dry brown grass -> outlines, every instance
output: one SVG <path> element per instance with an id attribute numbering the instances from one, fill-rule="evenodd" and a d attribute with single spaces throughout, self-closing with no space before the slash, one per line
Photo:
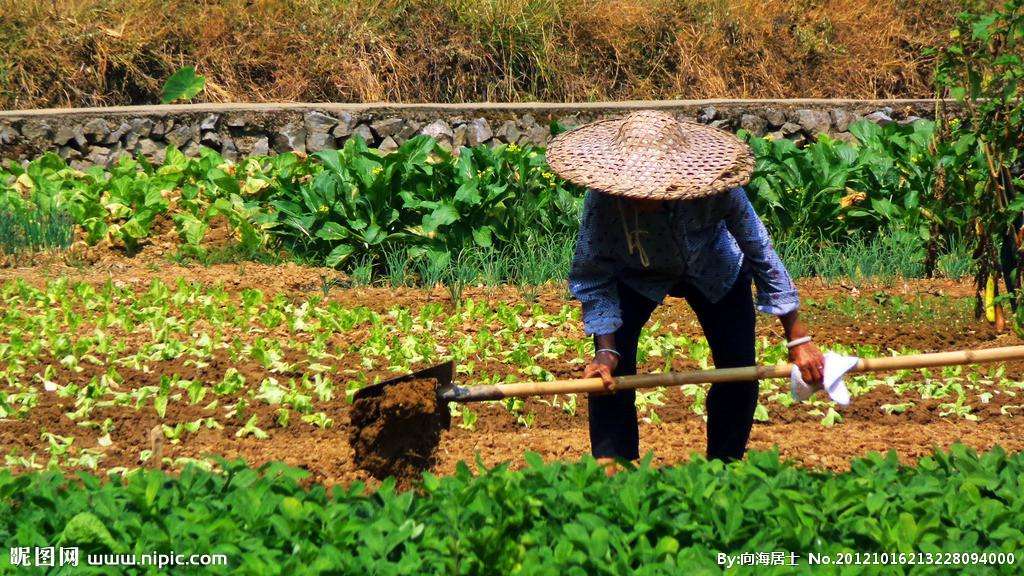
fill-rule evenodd
<path id="1" fill-rule="evenodd" d="M 921 56 L 922 48 L 942 41 L 958 5 L 948 0 L 169 0 L 0 0 L 0 108 L 18 108 L 157 103 L 162 81 L 182 65 L 194 65 L 209 79 L 203 99 L 211 101 L 495 101 L 739 97 L 928 97 L 931 63 Z"/>

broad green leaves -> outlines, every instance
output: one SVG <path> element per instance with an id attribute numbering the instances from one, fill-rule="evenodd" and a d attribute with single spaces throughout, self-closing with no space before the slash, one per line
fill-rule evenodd
<path id="1" fill-rule="evenodd" d="M 785 241 L 798 238 L 810 241 L 845 242 L 853 232 L 873 233 L 880 229 L 910 230 L 916 235 L 927 240 L 931 222 L 922 209 L 922 195 L 931 191 L 936 157 L 928 150 L 934 131 L 934 123 L 921 120 L 905 127 L 892 123 L 882 127 L 866 119 L 851 123 L 850 131 L 857 139 L 849 143 L 823 136 L 801 149 L 788 139 L 770 140 L 743 134 L 754 151 L 757 159 L 755 173 L 748 187 L 755 209 L 778 240 Z M 963 224 L 954 211 L 945 213 L 952 224 Z"/>
<path id="2" fill-rule="evenodd" d="M 164 84 L 161 94 L 161 104 L 168 104 L 178 101 L 187 101 L 192 99 L 202 91 L 205 87 L 206 81 L 205 77 L 201 75 L 197 75 L 194 67 L 188 66 L 180 69 L 173 74 Z"/>
<path id="3" fill-rule="evenodd" d="M 136 161 L 125 158 L 107 170 L 96 168 L 83 172 L 72 169 L 55 155 L 47 154 L 32 162 L 18 177 L 24 180 L 25 193 L 15 188 L 0 187 L 0 205 L 39 206 L 66 214 L 84 230 L 86 243 L 93 244 L 106 241 L 131 253 L 139 249 L 153 233 L 154 225 L 162 220 L 172 222 L 185 250 L 200 256 L 204 250 L 202 243 L 215 217 L 225 219 L 238 245 L 251 252 L 267 244 L 266 229 L 274 224 L 271 219 L 258 205 L 259 191 L 266 187 L 265 181 L 244 171 L 236 178 L 224 171 L 228 166 L 220 155 L 204 148 L 199 158 L 188 158 L 173 147 L 167 149 L 165 163 L 156 167 L 143 160 Z"/>
<path id="4" fill-rule="evenodd" d="M 290 153 L 226 162 L 218 153 L 202 148 L 199 158 L 188 158 L 171 147 L 162 166 L 129 159 L 107 169 L 72 170 L 55 153 L 42 156 L 25 167 L 11 165 L 0 172 L 0 207 L 52 208 L 79 225 L 88 244 L 108 241 L 129 251 L 141 249 L 155 232 L 164 233 L 167 221 L 172 223 L 181 241 L 181 253 L 201 258 L 208 253 L 208 239 L 226 237 L 210 233 L 228 225 L 231 239 L 247 254 L 283 248 L 297 257 L 367 275 L 372 281 L 401 268 L 409 280 L 425 284 L 470 282 L 454 264 L 474 259 L 498 261 L 515 252 L 555 250 L 554 245 L 568 244 L 577 229 L 583 191 L 558 179 L 547 167 L 542 149 L 515 145 L 465 147 L 451 154 L 427 136 L 417 136 L 389 155 L 370 148 L 358 137 L 348 140 L 342 150 L 324 150 L 304 159 Z M 790 141 L 747 137 L 757 159 L 756 172 L 748 187 L 753 203 L 780 246 L 843 244 L 887 230 L 912 250 L 941 236 L 970 233 L 971 211 L 962 203 L 936 209 L 934 171 L 945 161 L 930 150 L 936 127 L 928 121 L 880 126 L 865 120 L 850 125 L 856 141 L 847 143 L 824 136 L 802 149 Z M 517 270 L 528 283 L 543 282 L 562 272 L 540 263 Z M 966 153 L 976 149 L 977 142 L 966 132 L 954 144 Z"/>
<path id="5" fill-rule="evenodd" d="M 981 455 L 959 445 L 923 458 L 918 467 L 901 467 L 893 453 L 854 460 L 849 473 L 816 473 L 781 462 L 775 452 L 751 452 L 746 461 L 725 465 L 696 457 L 688 464 L 657 469 L 645 462 L 610 479 L 590 457 L 576 463 L 543 463 L 528 454 L 529 467 L 517 472 L 502 466 L 473 470 L 461 463 L 449 478 L 426 475 L 418 491 L 396 492 L 390 480 L 369 494 L 360 483 L 328 489 L 303 484 L 307 473 L 271 463 L 254 471 L 239 462 L 219 461 L 217 474 L 189 466 L 176 476 L 146 469 L 104 483 L 86 473 L 72 480 L 49 472 L 16 476 L 0 470 L 0 537 L 26 545 L 76 545 L 89 552 L 127 552 L 127 542 L 137 551 L 195 550 L 228 555 L 228 565 L 203 568 L 212 573 L 523 574 L 642 574 L 719 573 L 718 554 L 792 550 L 804 564 L 807 554 L 965 552 L 1019 554 L 1024 541 L 1018 522 L 1023 504 L 1019 479 L 1024 476 L 1024 457 L 997 449 Z M 1014 573 L 1017 566 L 1004 564 L 984 573 Z"/>
<path id="6" fill-rule="evenodd" d="M 547 171 L 541 150 L 513 145 L 492 148 L 485 146 L 461 149 L 459 156 L 452 155 L 427 136 L 417 136 L 404 143 L 399 149 L 385 156 L 367 147 L 360 138 L 349 139 L 343 149 L 318 152 L 305 168 L 309 176 L 302 182 L 271 186 L 270 204 L 277 209 L 277 233 L 284 243 L 300 251 L 322 257 L 329 266 L 359 263 L 381 268 L 389 254 L 400 248 L 425 261 L 431 269 L 442 269 L 461 251 L 482 248 L 500 250 L 515 242 L 526 242 L 550 233 L 572 234 L 576 227 L 580 191 L 568 188 Z"/>
<path id="7" fill-rule="evenodd" d="M 87 550 L 100 550 L 108 552 L 123 552 L 126 547 L 115 541 L 106 526 L 95 514 L 88 512 L 80 512 L 68 520 L 56 543 L 69 547 L 75 546 Z"/>
<path id="8" fill-rule="evenodd" d="M 349 244 L 339 244 L 329 252 L 325 259 L 325 265 L 332 267 L 337 267 L 345 261 L 350 256 L 355 252 L 355 248 Z"/>

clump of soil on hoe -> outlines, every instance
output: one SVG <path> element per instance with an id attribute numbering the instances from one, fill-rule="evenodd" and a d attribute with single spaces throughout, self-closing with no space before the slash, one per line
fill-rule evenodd
<path id="1" fill-rule="evenodd" d="M 450 426 L 450 414 L 446 403 L 439 400 L 436 394 L 436 381 L 432 379 L 416 379 L 397 383 L 383 387 L 382 393 L 356 399 L 351 410 L 351 427 L 348 440 L 354 451 L 354 464 L 377 478 L 395 477 L 399 486 L 408 486 L 434 465 L 436 452 L 442 432 Z"/>

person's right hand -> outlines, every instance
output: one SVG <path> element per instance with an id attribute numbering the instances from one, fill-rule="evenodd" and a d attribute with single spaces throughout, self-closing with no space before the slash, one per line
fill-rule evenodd
<path id="1" fill-rule="evenodd" d="M 615 380 L 612 374 L 618 364 L 618 357 L 614 354 L 610 352 L 599 352 L 589 364 L 584 368 L 584 378 L 599 377 L 603 380 L 604 385 L 607 390 L 611 391 L 615 391 Z"/>

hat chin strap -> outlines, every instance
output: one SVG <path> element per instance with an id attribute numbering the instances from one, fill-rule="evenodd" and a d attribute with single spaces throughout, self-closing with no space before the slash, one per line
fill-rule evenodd
<path id="1" fill-rule="evenodd" d="M 640 228 L 638 211 L 634 209 L 635 229 L 630 231 L 627 221 L 624 206 L 621 198 L 616 198 L 616 202 L 621 216 L 621 220 L 628 247 L 629 253 L 632 256 L 634 252 L 638 253 L 642 266 L 645 268 L 649 267 L 649 260 L 640 239 L 641 235 L 648 233 Z"/>

